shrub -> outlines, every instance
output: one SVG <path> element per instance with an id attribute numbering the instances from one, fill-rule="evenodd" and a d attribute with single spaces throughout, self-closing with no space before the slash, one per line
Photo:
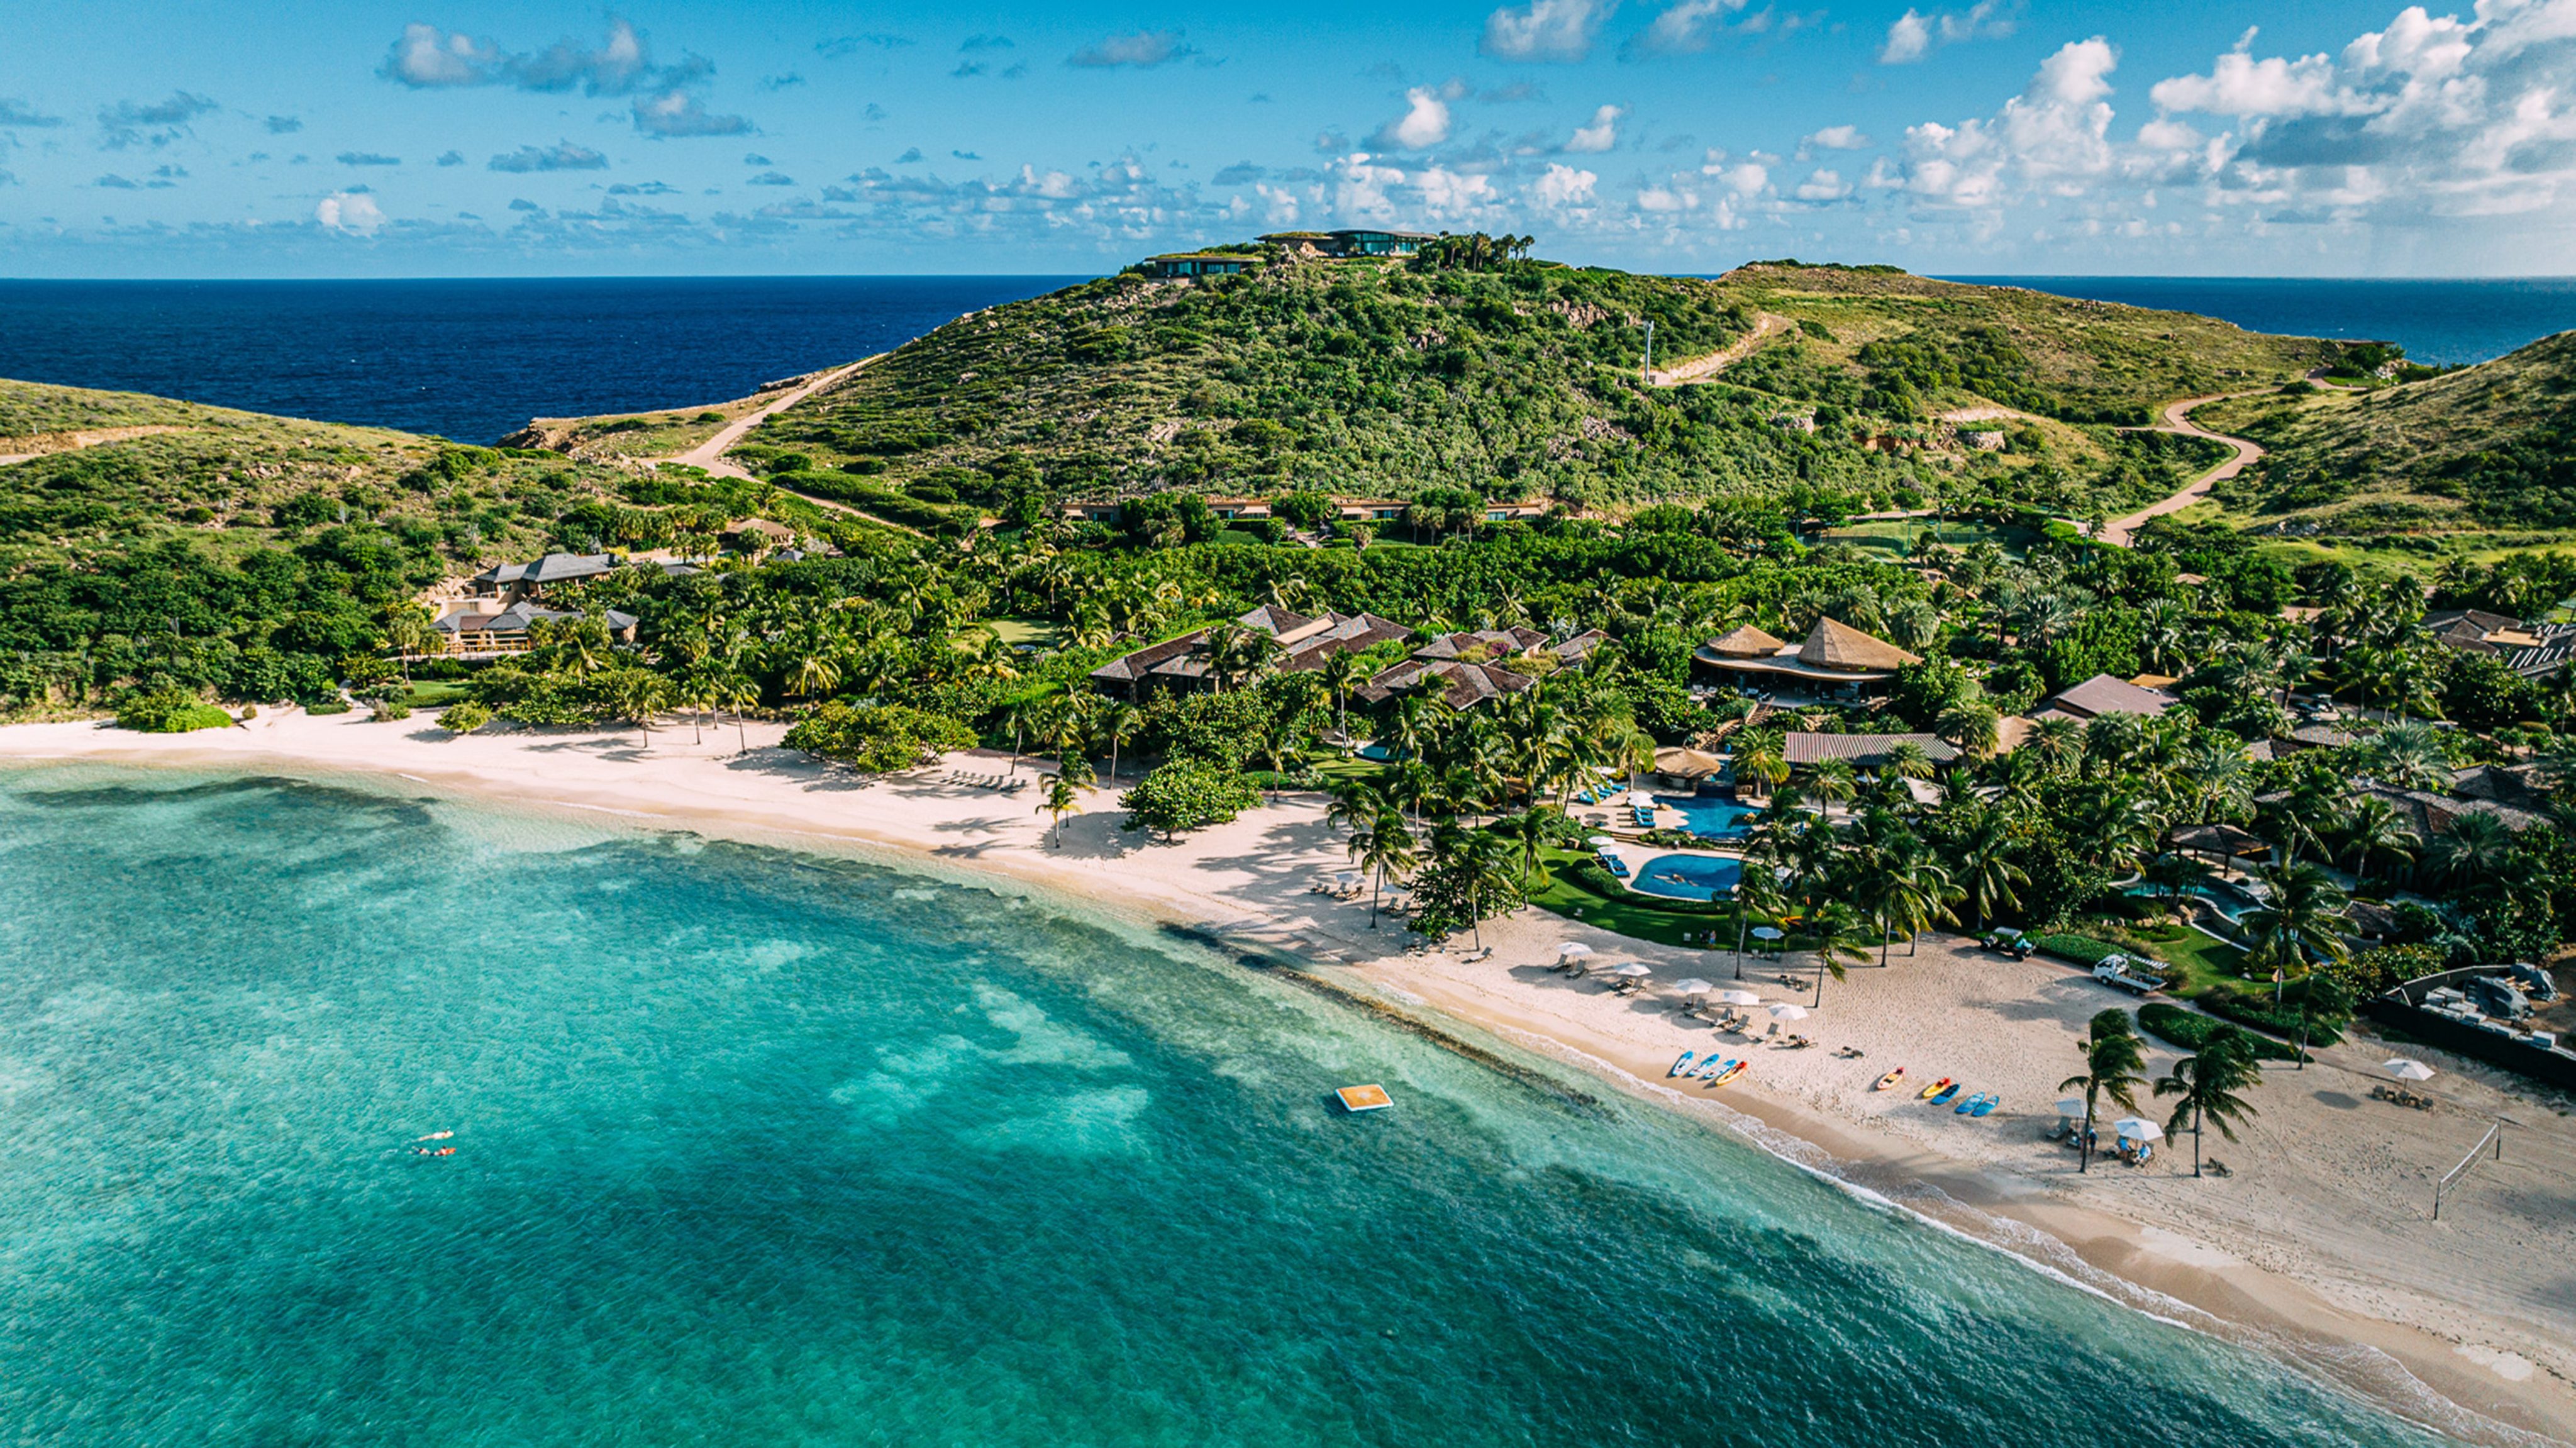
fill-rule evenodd
<path id="1" fill-rule="evenodd" d="M 2069 960 L 2088 969 L 2113 954 L 2135 954 L 2118 946 L 2088 937 L 2068 934 L 2048 934 L 2031 937 L 2031 943 L 2037 950 Z"/>
<path id="2" fill-rule="evenodd" d="M 352 706 L 347 700 L 339 698 L 326 698 L 312 701 L 306 705 L 306 713 L 315 716 L 326 716 L 344 714 L 352 712 Z"/>
<path id="3" fill-rule="evenodd" d="M 974 732 L 961 722 L 947 716 L 902 705 L 857 706 L 833 700 L 818 707 L 791 729 L 784 742 L 789 746 L 844 763 L 864 773 L 878 774 L 910 769 L 935 761 L 945 751 L 970 747 L 976 742 Z"/>
<path id="4" fill-rule="evenodd" d="M 2295 1039 L 2304 1026 L 2299 1012 L 2287 1002 L 2277 1008 L 2258 996 L 2243 995 L 2224 988 L 2210 991 L 2197 998 L 2196 1003 L 2204 1010 L 2259 1031 L 2287 1039 Z M 2308 1028 L 2310 1042 L 2317 1045 L 2334 1045 L 2340 1042 L 2340 1033 L 2331 1026 L 2321 1022 Z M 2292 986 L 2292 995 L 2301 988 Z"/>
<path id="5" fill-rule="evenodd" d="M 227 727 L 235 721 L 225 710 L 178 689 L 165 689 L 128 697 L 119 707 L 116 716 L 117 727 L 141 732 L 178 733 L 207 728 Z"/>
<path id="6" fill-rule="evenodd" d="M 2148 1002 L 2137 1009 L 2138 1023 L 2143 1030 L 2180 1049 L 2197 1052 L 2222 1030 L 2235 1029 L 2227 1022 L 2164 1002 Z M 2264 1036 L 2246 1033 L 2258 1058 L 2293 1062 L 2299 1055 L 2293 1048 Z"/>
<path id="7" fill-rule="evenodd" d="M 486 705 L 467 699 L 448 706 L 439 716 L 439 727 L 454 735 L 462 735 L 474 732 L 491 723 L 494 716 Z"/>
<path id="8" fill-rule="evenodd" d="M 378 702 L 372 707 L 371 720 L 377 722 L 395 722 L 408 719 L 412 712 L 408 705 L 398 700 L 386 699 Z"/>
<path id="9" fill-rule="evenodd" d="M 1130 816 L 1120 827 L 1125 830 L 1158 830 L 1168 839 L 1180 832 L 1233 820 L 1242 810 L 1258 806 L 1261 792 L 1243 775 L 1199 761 L 1173 760 L 1153 770 L 1118 801 Z"/>

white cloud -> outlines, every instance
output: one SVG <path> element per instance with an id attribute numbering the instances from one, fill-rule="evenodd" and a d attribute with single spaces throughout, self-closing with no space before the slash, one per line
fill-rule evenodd
<path id="1" fill-rule="evenodd" d="M 607 37 L 594 49 L 566 38 L 539 52 L 515 53 L 503 50 L 495 42 L 417 22 L 406 26 L 378 73 L 415 89 L 500 85 L 538 92 L 560 92 L 578 88 L 593 96 L 620 95 L 651 85 L 700 78 L 711 69 L 705 62 L 691 60 L 666 70 L 652 65 L 643 36 L 626 20 L 611 18 Z"/>
<path id="2" fill-rule="evenodd" d="M 1422 171 L 1415 179 L 1415 188 L 1424 216 L 1436 221 L 1462 221 L 1472 219 L 1491 210 L 1502 199 L 1488 177 L 1482 174 L 1461 174 L 1435 166 Z"/>
<path id="3" fill-rule="evenodd" d="M 1802 154 L 1820 150 L 1846 151 L 1866 148 L 1872 144 L 1871 138 L 1861 132 L 1856 125 L 1842 124 L 1825 128 L 1809 134 L 1799 141 L 1799 150 Z"/>
<path id="4" fill-rule="evenodd" d="M 323 198 L 315 207 L 315 220 L 326 230 L 370 238 L 387 220 L 371 194 L 339 192 Z"/>
<path id="5" fill-rule="evenodd" d="M 1126 67 L 1148 69 L 1199 54 L 1196 49 L 1183 43 L 1179 31 L 1139 31 L 1131 34 L 1114 35 L 1084 48 L 1068 58 L 1066 64 L 1079 68 L 1109 68 Z"/>
<path id="6" fill-rule="evenodd" d="M 1903 64 L 1919 61 L 1937 47 L 1978 38 L 1998 38 L 2011 35 L 2016 27 L 2010 15 L 2003 13 L 2003 0 L 1979 0 L 1966 11 L 1942 12 L 1927 16 L 1910 7 L 1890 26 L 1877 60 L 1882 64 Z"/>
<path id="7" fill-rule="evenodd" d="M 2022 96 L 2009 100 L 1996 116 L 1949 126 L 1932 121 L 1907 128 L 1902 167 L 1873 170 L 1871 185 L 1899 187 L 1923 204 L 1945 208 L 1990 209 L 2037 190 L 2060 195 L 2079 194 L 2089 182 L 2113 174 L 2119 160 L 2106 136 L 2111 118 L 2109 75 L 2118 59 L 2108 41 L 2096 37 L 2068 43 L 2044 61 Z"/>
<path id="8" fill-rule="evenodd" d="M 1710 46 L 1714 18 L 1742 9 L 1747 0 L 1676 0 L 1623 48 L 1623 53 L 1634 55 L 1676 55 L 1701 53 Z"/>
<path id="9" fill-rule="evenodd" d="M 1391 121 L 1377 133 L 1376 145 L 1391 149 L 1417 150 L 1441 144 L 1448 139 L 1451 129 L 1450 107 L 1433 88 L 1417 87 L 1407 91 L 1407 112 Z"/>
<path id="10" fill-rule="evenodd" d="M 709 113 L 700 97 L 683 89 L 672 89 L 657 95 L 637 98 L 630 107 L 636 131 L 657 138 L 742 135 L 752 133 L 755 129 L 747 117 Z"/>
<path id="11" fill-rule="evenodd" d="M 1834 170 L 1819 168 L 1798 185 L 1791 194 L 1799 201 L 1811 203 L 1827 203 L 1841 200 L 1853 194 L 1853 187 Z"/>
<path id="12" fill-rule="evenodd" d="M 1401 210 L 1389 193 L 1407 179 L 1402 169 L 1377 165 L 1368 153 L 1354 152 L 1337 159 L 1328 168 L 1333 180 L 1331 208 L 1337 215 L 1356 220 L 1394 220 Z"/>
<path id="13" fill-rule="evenodd" d="M 497 172 L 520 173 L 606 169 L 609 163 L 604 154 L 564 140 L 552 147 L 522 146 L 516 152 L 492 156 L 487 168 Z"/>
<path id="14" fill-rule="evenodd" d="M 1610 151 L 1616 145 L 1616 122 L 1626 113 L 1622 107 L 1605 104 L 1597 108 L 1589 124 L 1576 130 L 1562 148 L 1569 153 L 1594 154 Z"/>
<path id="15" fill-rule="evenodd" d="M 1550 163 L 1543 174 L 1529 185 L 1528 194 L 1538 205 L 1559 210 L 1586 206 L 1594 200 L 1598 178 L 1595 172 L 1575 168 L 1561 163 Z"/>
<path id="16" fill-rule="evenodd" d="M 1618 0 L 1532 0 L 1524 9 L 1498 8 L 1488 16 L 1480 48 L 1485 54 L 1503 59 L 1525 61 L 1579 61 L 1585 58 L 1599 29 L 1616 8 Z"/>

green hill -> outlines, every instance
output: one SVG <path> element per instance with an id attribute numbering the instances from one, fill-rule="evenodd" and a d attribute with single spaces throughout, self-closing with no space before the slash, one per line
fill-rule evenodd
<path id="1" fill-rule="evenodd" d="M 1244 276 L 1159 282 L 1134 271 L 958 319 L 761 426 L 740 454 L 773 470 L 840 470 L 929 499 L 1003 507 L 1015 496 L 1104 496 L 1185 487 L 1220 493 L 1410 494 L 1435 486 L 1604 508 L 1815 487 L 1885 502 L 1936 488 L 2082 509 L 2154 497 L 2203 460 L 2200 445 L 2117 432 L 2108 424 L 2145 422 L 2165 399 L 2251 380 L 2285 380 L 2341 355 L 2337 343 L 2257 335 L 2205 318 L 1933 281 L 1889 270 L 1757 264 L 1714 279 L 1656 277 L 1528 261 L 1464 271 L 1395 261 L 1295 262 L 1275 258 Z M 1652 320 L 1659 369 L 1739 346 L 1749 355 L 1692 385 L 1647 386 L 1641 372 L 1644 323 Z M 2004 454 L 1961 448 L 1941 414 L 2001 408 L 2034 415 L 1982 423 L 2016 433 Z M 1814 433 L 1781 426 L 1782 416 L 1815 418 Z"/>
<path id="2" fill-rule="evenodd" d="M 2525 533 L 2576 527 L 2576 331 L 2547 338 L 2493 361 L 2422 380 L 2351 390 L 2298 389 L 2203 409 L 2202 424 L 2240 432 L 2271 449 L 2265 461 L 2218 495 L 2240 521 L 2265 532 L 2424 546 L 2449 533 Z"/>

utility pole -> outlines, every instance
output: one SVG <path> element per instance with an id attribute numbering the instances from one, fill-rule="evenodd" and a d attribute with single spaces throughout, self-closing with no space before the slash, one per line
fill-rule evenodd
<path id="1" fill-rule="evenodd" d="M 1649 319 L 1644 322 L 1645 338 L 1645 348 L 1644 369 L 1648 380 L 1651 385 L 1653 322 Z"/>

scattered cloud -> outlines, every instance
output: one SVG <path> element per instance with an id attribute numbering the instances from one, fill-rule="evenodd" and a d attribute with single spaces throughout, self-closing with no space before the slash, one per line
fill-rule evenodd
<path id="1" fill-rule="evenodd" d="M 1955 127 L 1927 121 L 1905 131 L 1902 165 L 1872 171 L 1873 184 L 1896 187 L 1923 206 L 1957 209 L 1991 209 L 2032 191 L 2075 196 L 2090 182 L 2113 174 L 2119 163 L 2107 135 L 2111 117 L 2109 76 L 2118 63 L 2115 49 L 2101 37 L 2067 43 L 2043 62 L 2022 95 L 2008 101 L 1993 118 L 1968 120 Z"/>
<path id="2" fill-rule="evenodd" d="M 1486 104 L 1510 104 L 1545 101 L 1546 97 L 1544 88 L 1526 79 L 1479 92 L 1474 99 Z"/>
<path id="3" fill-rule="evenodd" d="M 139 144 L 159 147 L 192 133 L 191 122 L 219 108 L 216 102 L 204 96 L 179 90 L 163 101 L 149 104 L 127 101 L 101 109 L 98 115 L 103 144 L 110 149 L 125 149 Z"/>
<path id="4" fill-rule="evenodd" d="M 779 172 L 772 170 L 750 178 L 745 184 L 758 186 L 783 187 L 795 185 L 793 179 Z"/>
<path id="5" fill-rule="evenodd" d="M 922 151 L 917 147 L 911 147 L 896 158 L 894 164 L 902 165 L 921 162 L 924 158 Z"/>
<path id="6" fill-rule="evenodd" d="M 1175 30 L 1151 30 L 1111 36 L 1084 48 L 1069 57 L 1066 64 L 1079 68 L 1109 68 L 1126 67 L 1148 69 L 1200 54 L 1197 50 L 1182 42 L 1182 32 Z"/>
<path id="7" fill-rule="evenodd" d="M 514 152 L 493 156 L 487 164 L 489 171 L 523 174 L 527 173 L 607 169 L 610 161 L 601 153 L 565 140 L 551 147 L 523 146 Z"/>
<path id="8" fill-rule="evenodd" d="M 805 78 L 795 72 L 791 71 L 774 75 L 764 76 L 758 83 L 760 89 L 765 92 L 777 92 L 805 84 Z"/>
<path id="9" fill-rule="evenodd" d="M 952 149 L 951 154 L 953 158 L 969 161 L 979 161 L 983 160 L 979 153 L 970 150 Z"/>
<path id="10" fill-rule="evenodd" d="M 370 238 L 385 224 L 386 218 L 379 205 L 370 194 L 356 192 L 338 192 L 322 199 L 315 207 L 314 218 L 325 231 Z"/>
<path id="11" fill-rule="evenodd" d="M 769 167 L 773 164 L 769 157 L 756 152 L 746 153 L 743 159 L 743 164 L 747 166 Z"/>
<path id="12" fill-rule="evenodd" d="M 141 183 L 113 173 L 100 176 L 93 184 L 95 187 L 107 189 L 132 190 L 140 189 Z"/>
<path id="13" fill-rule="evenodd" d="M 299 117 L 280 115 L 270 115 L 264 118 L 263 124 L 267 133 L 273 135 L 293 134 L 302 130 L 304 124 Z"/>
<path id="14" fill-rule="evenodd" d="M 1240 185 L 1260 181 L 1268 175 L 1266 168 L 1248 161 L 1242 161 L 1230 165 L 1218 171 L 1212 178 L 1212 184 L 1223 185 Z"/>
<path id="15" fill-rule="evenodd" d="M 1373 144 L 1386 149 L 1418 150 L 1441 144 L 1447 140 L 1451 131 L 1451 110 L 1437 90 L 1429 87 L 1417 87 L 1407 91 L 1407 111 L 1381 128 Z"/>
<path id="16" fill-rule="evenodd" d="M 1722 22 L 1721 17 L 1741 10 L 1747 0 L 1676 0 L 1622 47 L 1622 57 L 1634 59 L 1639 57 L 1695 54 L 1707 51 Z"/>
<path id="17" fill-rule="evenodd" d="M 918 42 L 909 37 L 890 33 L 870 33 L 862 35 L 839 37 L 818 41 L 814 47 L 817 54 L 829 59 L 843 59 L 855 54 L 864 47 L 889 50 L 912 46 Z"/>
<path id="18" fill-rule="evenodd" d="M 62 125 L 62 118 L 41 113 L 23 100 L 11 98 L 0 98 L 0 128 L 50 128 Z"/>
<path id="19" fill-rule="evenodd" d="M 508 203 L 508 209 L 514 212 L 529 213 L 541 216 L 545 214 L 544 208 L 532 201 L 522 198 L 515 198 Z"/>
<path id="20" fill-rule="evenodd" d="M 1873 144 L 1871 138 L 1854 125 L 1840 124 L 1815 131 L 1801 138 L 1797 148 L 1801 156 L 1817 151 L 1843 151 L 1864 149 Z"/>
<path id="21" fill-rule="evenodd" d="M 1597 32 L 1617 7 L 1618 0 L 1532 0 L 1525 8 L 1500 8 L 1488 15 L 1480 47 L 1483 53 L 1501 59 L 1520 61 L 1580 61 L 1587 57 Z"/>
<path id="22" fill-rule="evenodd" d="M 1854 187 L 1833 169 L 1819 168 L 1798 185 L 1791 194 L 1799 201 L 1815 204 L 1837 202 L 1853 195 Z"/>
<path id="23" fill-rule="evenodd" d="M 655 96 L 634 100 L 631 109 L 636 131 L 655 138 L 746 135 L 755 132 L 752 123 L 744 116 L 709 113 L 700 97 L 685 90 L 674 89 Z"/>
<path id="24" fill-rule="evenodd" d="M 465 163 L 465 156 L 458 150 L 451 149 L 441 153 L 436 159 L 435 164 L 441 168 L 460 166 Z"/>
<path id="25" fill-rule="evenodd" d="M 402 165 L 400 157 L 371 152 L 348 151 L 340 153 L 335 158 L 340 165 L 356 167 L 384 167 Z"/>
<path id="26" fill-rule="evenodd" d="M 1605 104 L 1597 108 L 1589 124 L 1576 130 L 1562 149 L 1571 153 L 1593 154 L 1607 152 L 1616 145 L 1616 122 L 1626 113 L 1622 107 Z"/>
<path id="27" fill-rule="evenodd" d="M 541 51 L 520 53 L 503 50 L 495 42 L 417 22 L 405 26 L 378 73 L 415 89 L 501 85 L 537 92 L 583 91 L 590 96 L 622 95 L 670 80 L 669 74 L 652 64 L 644 36 L 628 21 L 612 17 L 606 38 L 595 48 L 567 38 Z M 712 70 L 705 61 L 689 59 L 676 68 L 694 78 Z"/>
<path id="28" fill-rule="evenodd" d="M 1561 210 L 1588 205 L 1594 201 L 1598 178 L 1595 172 L 1575 168 L 1561 163 L 1550 163 L 1545 170 L 1528 188 L 1528 195 L 1538 204 L 1553 210 Z"/>
<path id="29" fill-rule="evenodd" d="M 2007 37 L 2014 32 L 2016 20 L 2002 0 L 1979 0 L 1966 11 L 1940 12 L 1928 16 L 1910 7 L 1890 26 L 1878 57 L 1879 64 L 1905 64 L 1921 60 L 1938 47 L 1973 39 Z"/>
<path id="30" fill-rule="evenodd" d="M 871 102 L 864 108 L 863 117 L 868 123 L 879 123 L 888 118 L 888 113 L 881 105 Z"/>
<path id="31" fill-rule="evenodd" d="M 951 79 L 966 79 L 979 77 L 987 73 L 988 68 L 986 64 L 979 62 L 961 62 L 948 74 Z"/>
<path id="32" fill-rule="evenodd" d="M 613 196 L 636 195 L 664 195 L 677 194 L 679 189 L 657 180 L 638 183 L 617 183 L 606 187 L 606 193 Z"/>
<path id="33" fill-rule="evenodd" d="M 960 44 L 959 51 L 969 53 L 982 51 L 1005 50 L 1014 48 L 1014 43 L 1009 37 L 997 34 L 976 34 L 968 37 Z"/>

